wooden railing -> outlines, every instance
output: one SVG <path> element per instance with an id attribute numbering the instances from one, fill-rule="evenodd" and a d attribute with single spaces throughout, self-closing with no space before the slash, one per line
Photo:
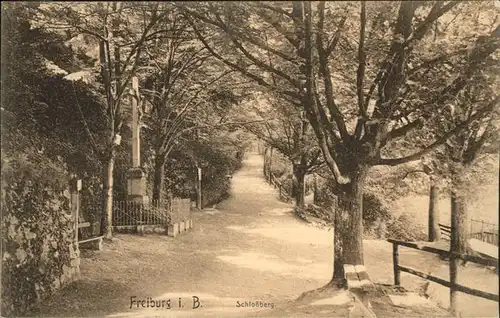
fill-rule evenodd
<path id="1" fill-rule="evenodd" d="M 471 218 L 470 221 L 470 237 L 483 241 L 490 244 L 498 246 L 499 244 L 499 236 L 498 225 L 493 223 L 485 222 L 484 220 L 480 220 Z"/>
<path id="2" fill-rule="evenodd" d="M 471 233 L 469 234 L 469 238 L 474 238 L 485 242 L 494 245 L 498 246 L 499 244 L 499 236 L 498 232 L 490 231 L 485 231 L 482 227 L 480 232 L 472 232 L 473 228 L 471 224 Z M 447 225 L 441 224 L 439 224 L 440 229 L 442 238 L 446 240 L 451 240 L 451 227 Z M 480 222 L 484 224 L 491 224 L 489 223 L 488 223 L 471 219 L 471 222 L 475 221 Z"/>
<path id="3" fill-rule="evenodd" d="M 442 238 L 447 240 L 451 240 L 451 227 L 443 224 L 439 224 L 440 229 Z"/>
<path id="4" fill-rule="evenodd" d="M 285 201 L 289 201 L 291 198 L 291 196 L 286 189 L 278 179 L 279 178 L 276 178 L 272 172 L 269 172 L 267 176 L 265 176 L 268 181 L 274 188 L 278 189 L 279 193 L 279 198 Z"/>
<path id="5" fill-rule="evenodd" d="M 498 233 L 490 232 L 485 231 L 485 232 L 474 233 L 470 235 L 470 238 L 474 238 L 490 244 L 498 246 L 499 244 L 499 235 Z"/>
<path id="6" fill-rule="evenodd" d="M 390 239 L 386 240 L 393 244 L 393 260 L 394 282 L 398 287 L 401 283 L 400 275 L 401 271 L 415 275 L 450 288 L 450 309 L 454 312 L 456 312 L 456 291 L 499 302 L 499 295 L 463 286 L 456 283 L 458 267 L 458 260 L 462 260 L 488 266 L 496 267 L 498 274 L 498 261 L 491 259 L 487 259 L 470 255 L 454 253 L 429 246 L 421 245 L 414 243 Z M 450 274 L 450 281 L 447 281 L 438 277 L 423 273 L 414 269 L 399 265 L 399 246 L 402 246 L 427 252 L 449 258 Z"/>

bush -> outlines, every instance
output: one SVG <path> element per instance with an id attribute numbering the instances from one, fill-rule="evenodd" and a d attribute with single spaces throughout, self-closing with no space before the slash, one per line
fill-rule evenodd
<path id="1" fill-rule="evenodd" d="M 278 179 L 278 180 L 281 184 L 283 189 L 290 195 L 293 196 L 293 175 L 291 174 L 284 173 Z"/>
<path id="2" fill-rule="evenodd" d="M 365 234 L 372 234 L 374 227 L 378 227 L 380 222 L 387 222 L 391 217 L 390 212 L 381 199 L 373 193 L 365 191 L 363 198 L 363 223 Z M 337 197 L 334 193 L 334 189 L 331 188 L 331 185 L 325 183 L 320 185 L 316 197 L 317 195 L 318 204 L 324 207 L 337 206 Z"/>
<path id="3" fill-rule="evenodd" d="M 381 237 L 385 236 L 401 240 L 409 241 L 426 240 L 426 232 L 412 216 L 408 214 L 403 214 L 398 217 L 393 217 L 382 199 L 372 192 L 365 191 L 363 198 L 363 219 L 364 233 L 366 236 Z M 320 186 L 317 194 L 318 204 L 324 207 L 328 207 L 336 204 L 337 199 L 329 184 L 325 183 Z"/>
<path id="4" fill-rule="evenodd" d="M 226 176 L 231 175 L 238 169 L 241 168 L 243 159 L 243 153 L 241 152 L 228 153 L 215 149 L 209 149 L 204 154 L 203 160 L 208 163 L 208 164 L 204 171 L 202 182 L 203 194 L 202 192 L 203 207 L 216 204 L 228 198 L 230 194 L 231 179 Z"/>
<path id="5" fill-rule="evenodd" d="M 165 193 L 174 197 L 189 198 L 196 202 L 196 188 L 197 172 L 196 163 L 202 167 L 202 206 L 209 206 L 217 203 L 229 197 L 231 180 L 229 177 L 237 170 L 241 168 L 245 152 L 240 148 L 212 142 L 191 140 L 189 147 L 177 149 L 171 152 L 165 164 Z M 152 189 L 153 177 L 154 173 L 152 165 L 150 163 L 148 174 L 150 178 L 150 184 Z"/>
<path id="6" fill-rule="evenodd" d="M 407 213 L 403 213 L 398 217 L 392 217 L 387 223 L 387 236 L 394 239 L 406 241 L 421 241 L 426 240 L 426 233 L 424 228 L 416 222 L 413 216 Z"/>
<path id="7" fill-rule="evenodd" d="M 277 178 L 282 179 L 286 178 L 289 173 L 290 169 L 290 165 L 289 160 L 285 158 L 279 153 L 275 150 L 274 149 L 273 154 L 272 160 L 271 162 L 272 164 L 270 168 L 270 172 Z M 270 159 L 270 158 L 269 154 L 268 157 L 268 163 Z"/>
<path id="8" fill-rule="evenodd" d="M 378 226 L 379 221 L 387 222 L 391 217 L 388 209 L 376 195 L 372 193 L 365 193 L 363 197 L 363 221 L 365 232 L 367 232 L 375 226 Z"/>
<path id="9" fill-rule="evenodd" d="M 312 193 L 314 193 L 314 179 L 312 175 L 306 175 L 305 180 L 305 194 L 308 195 Z"/>

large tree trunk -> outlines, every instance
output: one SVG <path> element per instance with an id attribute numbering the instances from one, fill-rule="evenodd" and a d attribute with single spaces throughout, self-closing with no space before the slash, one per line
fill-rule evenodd
<path id="1" fill-rule="evenodd" d="M 102 233 L 106 239 L 112 239 L 112 230 L 113 208 L 113 185 L 114 177 L 113 179 L 114 166 L 116 154 L 116 150 L 114 146 L 112 146 L 106 162 L 106 167 L 103 174 L 103 200 L 104 212 L 101 219 L 101 225 Z"/>
<path id="2" fill-rule="evenodd" d="M 196 163 L 197 172 L 196 183 L 197 201 L 196 207 L 200 210 L 204 209 L 203 208 L 203 202 L 202 185 L 202 181 L 203 179 L 201 167 Z"/>
<path id="3" fill-rule="evenodd" d="M 464 171 L 454 170 L 452 174 L 451 205 L 451 234 L 450 251 L 461 254 L 468 254 L 471 252 L 467 241 L 468 237 L 467 214 L 467 209 L 466 192 L 464 187 L 465 183 L 463 177 Z M 458 274 L 458 259 L 452 257 L 450 260 L 449 276 L 451 281 L 457 283 L 461 283 Z M 450 295 L 450 308 L 455 312 L 459 296 L 456 292 Z M 465 261 L 461 264 L 466 265 Z"/>
<path id="4" fill-rule="evenodd" d="M 294 182 L 293 187 L 293 194 L 296 202 L 296 206 L 299 207 L 303 208 L 305 205 L 305 178 L 307 170 L 301 165 L 298 165 L 294 164 L 293 167 Z"/>
<path id="5" fill-rule="evenodd" d="M 368 167 L 359 167 L 351 174 L 351 183 L 339 186 L 340 190 L 338 197 L 338 203 L 335 211 L 334 232 L 334 271 L 332 281 L 337 282 L 342 282 L 344 278 L 344 273 L 343 264 L 364 265 L 363 252 L 363 221 L 362 217 L 363 211 L 363 194 L 364 184 L 368 170 Z"/>
<path id="6" fill-rule="evenodd" d="M 164 186 L 164 171 L 165 160 L 164 156 L 158 154 L 155 160 L 154 180 L 153 187 L 153 193 L 152 198 L 154 205 L 159 204 L 162 197 L 163 190 Z"/>
<path id="7" fill-rule="evenodd" d="M 464 254 L 469 252 L 468 243 L 468 226 L 467 222 L 468 218 L 467 205 L 466 197 L 464 192 L 460 190 L 460 185 L 454 182 L 451 194 L 451 250 L 459 253 Z"/>
<path id="8" fill-rule="evenodd" d="M 431 176 L 430 179 L 431 186 L 430 184 L 429 200 L 428 223 L 428 238 L 429 242 L 435 242 L 440 240 L 441 236 L 439 224 L 438 196 L 438 187 L 436 183 L 435 176 Z"/>

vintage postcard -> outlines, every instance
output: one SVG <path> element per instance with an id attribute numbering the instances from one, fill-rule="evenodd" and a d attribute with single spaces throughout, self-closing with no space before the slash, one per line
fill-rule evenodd
<path id="1" fill-rule="evenodd" d="M 1 216 L 2 222 L 1 317 L 374 317 L 498 317 L 498 222 L 500 102 L 500 0 L 479 1 L 86 1 L 3 1 L 1 21 Z"/>

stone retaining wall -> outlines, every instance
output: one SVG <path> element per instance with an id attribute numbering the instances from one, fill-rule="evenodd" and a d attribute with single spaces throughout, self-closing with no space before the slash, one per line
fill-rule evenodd
<path id="1" fill-rule="evenodd" d="M 2 316 L 19 316 L 41 301 L 46 297 L 70 282 L 78 279 L 80 272 L 80 254 L 78 246 L 74 241 L 73 223 L 69 214 L 63 214 L 41 217 L 36 222 L 27 219 L 21 220 L 12 215 L 4 216 L 2 227 L 3 231 L 2 244 Z"/>

